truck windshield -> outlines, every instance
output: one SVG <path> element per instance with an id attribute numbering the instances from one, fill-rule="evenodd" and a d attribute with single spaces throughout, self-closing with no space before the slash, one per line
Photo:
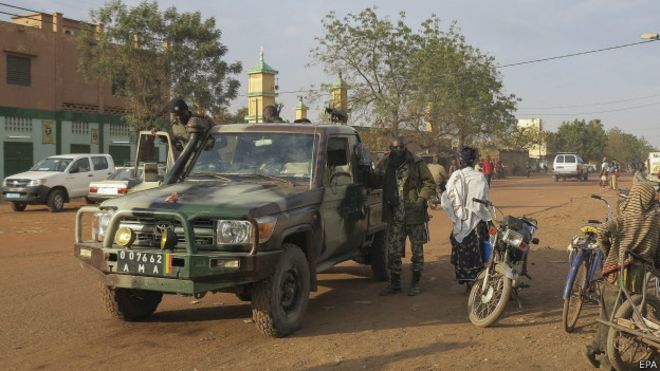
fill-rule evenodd
<path id="1" fill-rule="evenodd" d="M 35 171 L 52 171 L 63 172 L 72 161 L 74 159 L 68 158 L 47 158 L 40 161 L 33 166 L 30 170 Z"/>
<path id="2" fill-rule="evenodd" d="M 199 155 L 187 178 L 203 178 L 214 177 L 221 180 L 223 176 L 239 176 L 262 175 L 285 178 L 309 179 L 313 162 L 313 148 L 314 136 L 310 134 L 254 133 L 244 132 L 240 133 L 219 133 L 213 135 L 213 146 L 206 149 Z"/>

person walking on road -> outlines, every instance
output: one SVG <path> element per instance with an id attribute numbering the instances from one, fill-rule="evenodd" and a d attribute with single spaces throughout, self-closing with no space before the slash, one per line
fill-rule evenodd
<path id="1" fill-rule="evenodd" d="M 389 156 L 382 162 L 376 170 L 378 180 L 382 179 L 383 189 L 383 220 L 388 223 L 387 243 L 388 253 L 388 265 L 390 281 L 387 287 L 381 291 L 379 295 L 387 295 L 396 294 L 402 291 L 400 278 L 401 274 L 401 260 L 405 250 L 405 242 L 407 238 L 411 241 L 413 277 L 408 296 L 416 296 L 421 292 L 420 281 L 424 265 L 423 246 L 429 239 L 427 224 L 428 220 L 427 201 L 435 192 L 435 184 L 432 176 L 424 161 L 407 150 L 405 138 L 398 138 L 391 143 Z"/>
<path id="2" fill-rule="evenodd" d="M 613 159 L 610 165 L 609 171 L 610 177 L 610 185 L 611 189 L 616 190 L 618 189 L 617 184 L 617 180 L 619 173 L 619 166 L 618 162 L 614 159 Z"/>
<path id="3" fill-rule="evenodd" d="M 485 161 L 484 161 L 482 166 L 483 170 L 483 173 L 486 177 L 489 188 L 491 186 L 491 182 L 494 171 L 494 165 L 489 155 Z"/>
<path id="4" fill-rule="evenodd" d="M 484 200 L 490 200 L 489 189 L 485 175 L 473 168 L 477 157 L 477 151 L 469 147 L 461 147 L 458 152 L 459 170 L 453 173 L 447 183 L 446 190 L 441 197 L 441 206 L 453 224 L 450 239 L 452 248 L 451 255 L 451 263 L 455 268 L 455 276 L 459 284 L 466 284 L 468 290 L 483 267 L 484 261 L 480 242 L 488 238 L 488 223 L 491 219 L 489 211 L 483 204 L 474 202 L 473 198 Z"/>
<path id="5" fill-rule="evenodd" d="M 619 289 L 617 285 L 621 280 L 617 280 L 620 269 L 621 258 L 625 251 L 631 251 L 644 260 L 644 262 L 629 257 L 623 264 L 628 267 L 624 282 L 632 293 L 639 293 L 643 291 L 644 269 L 643 263 L 654 265 L 656 269 L 660 268 L 660 216 L 657 210 L 658 194 L 655 187 L 648 183 L 641 183 L 633 186 L 617 217 L 597 228 L 597 241 L 605 256 L 602 270 L 603 280 L 599 302 L 600 306 L 600 319 L 608 322 L 617 299 Z M 593 367 L 609 366 L 606 354 L 606 346 L 609 329 L 607 325 L 599 323 L 591 342 L 586 348 L 586 356 Z M 602 358 L 598 359 L 601 354 Z"/>

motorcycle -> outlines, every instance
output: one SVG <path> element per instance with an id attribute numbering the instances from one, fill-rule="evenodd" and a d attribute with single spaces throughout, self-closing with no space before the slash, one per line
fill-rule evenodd
<path id="1" fill-rule="evenodd" d="M 473 198 L 473 201 L 487 206 L 493 218 L 494 225 L 489 228 L 489 240 L 483 242 L 484 253 L 487 261 L 485 268 L 473 283 L 468 300 L 468 310 L 469 320 L 475 325 L 481 327 L 487 327 L 496 322 L 503 313 L 513 293 L 520 307 L 518 289 L 529 287 L 528 281 L 532 279 L 527 272 L 527 264 L 530 244 L 539 244 L 539 239 L 533 236 L 538 227 L 538 222 L 534 219 L 526 217 L 516 217 L 504 214 L 489 201 Z M 503 217 L 502 221 L 498 223 L 494 220 L 499 210 Z"/>

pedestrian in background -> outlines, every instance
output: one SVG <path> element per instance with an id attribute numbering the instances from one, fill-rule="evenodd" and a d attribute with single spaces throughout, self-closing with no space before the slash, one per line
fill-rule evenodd
<path id="1" fill-rule="evenodd" d="M 609 171 L 610 179 L 610 185 L 611 189 L 615 190 L 619 189 L 617 187 L 617 179 L 619 175 L 619 167 L 618 162 L 614 158 L 611 162 Z"/>
<path id="2" fill-rule="evenodd" d="M 483 173 L 486 177 L 487 182 L 489 187 L 491 186 L 491 182 L 494 170 L 494 165 L 492 161 L 491 160 L 490 156 L 488 156 L 482 165 L 483 171 Z"/>
<path id="3" fill-rule="evenodd" d="M 450 237 L 450 242 L 452 247 L 451 256 L 451 263 L 455 268 L 455 276 L 459 284 L 465 284 L 468 290 L 483 268 L 484 260 L 480 243 L 488 238 L 488 228 L 487 224 L 491 219 L 490 213 L 484 205 L 473 201 L 473 198 L 484 200 L 490 200 L 489 189 L 485 176 L 473 168 L 477 158 L 477 151 L 470 147 L 461 147 L 458 152 L 458 161 L 460 169 L 453 173 L 447 183 L 446 190 L 441 197 L 441 206 L 452 222 L 452 231 Z"/>
<path id="4" fill-rule="evenodd" d="M 418 295 L 421 290 L 419 285 L 424 265 L 423 246 L 428 240 L 428 231 L 427 224 L 428 220 L 427 201 L 435 192 L 435 184 L 432 176 L 425 162 L 420 158 L 412 154 L 406 147 L 406 142 L 404 138 L 398 138 L 391 143 L 389 156 L 376 168 L 375 175 L 378 180 L 382 179 L 383 189 L 383 220 L 388 223 L 387 243 L 388 253 L 388 265 L 390 281 L 387 287 L 381 291 L 379 295 L 389 295 L 401 293 L 401 260 L 405 250 L 405 240 L 410 238 L 412 254 L 412 281 L 408 296 Z"/>
<path id="5" fill-rule="evenodd" d="M 448 176 L 452 176 L 450 175 L 457 170 L 458 170 L 458 164 L 456 159 L 451 159 L 450 165 L 448 173 Z"/>
<path id="6" fill-rule="evenodd" d="M 609 164 L 606 159 L 606 157 L 604 157 L 601 165 L 600 180 L 600 186 L 603 187 L 607 187 L 608 185 Z"/>

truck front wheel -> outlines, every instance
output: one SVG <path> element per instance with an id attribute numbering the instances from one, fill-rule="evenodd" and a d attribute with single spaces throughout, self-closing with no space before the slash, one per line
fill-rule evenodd
<path id="1" fill-rule="evenodd" d="M 308 264 L 305 255 L 299 247 L 286 242 L 283 246 L 284 250 L 273 275 L 255 284 L 251 291 L 251 300 L 253 320 L 261 332 L 267 335 L 275 337 L 282 337 L 290 334 L 300 327 L 309 300 L 310 282 L 310 274 Z"/>
<path id="2" fill-rule="evenodd" d="M 387 243 L 387 231 L 383 229 L 383 231 L 376 233 L 369 252 L 370 256 L 370 261 L 371 267 L 374 277 L 377 281 L 387 281 L 389 278 L 388 262 Z"/>
<path id="3" fill-rule="evenodd" d="M 144 319 L 150 316 L 157 308 L 162 299 L 163 294 L 159 292 L 135 289 L 117 288 L 111 288 L 102 283 L 101 285 L 103 300 L 107 311 L 115 318 L 127 321 L 136 321 Z"/>

